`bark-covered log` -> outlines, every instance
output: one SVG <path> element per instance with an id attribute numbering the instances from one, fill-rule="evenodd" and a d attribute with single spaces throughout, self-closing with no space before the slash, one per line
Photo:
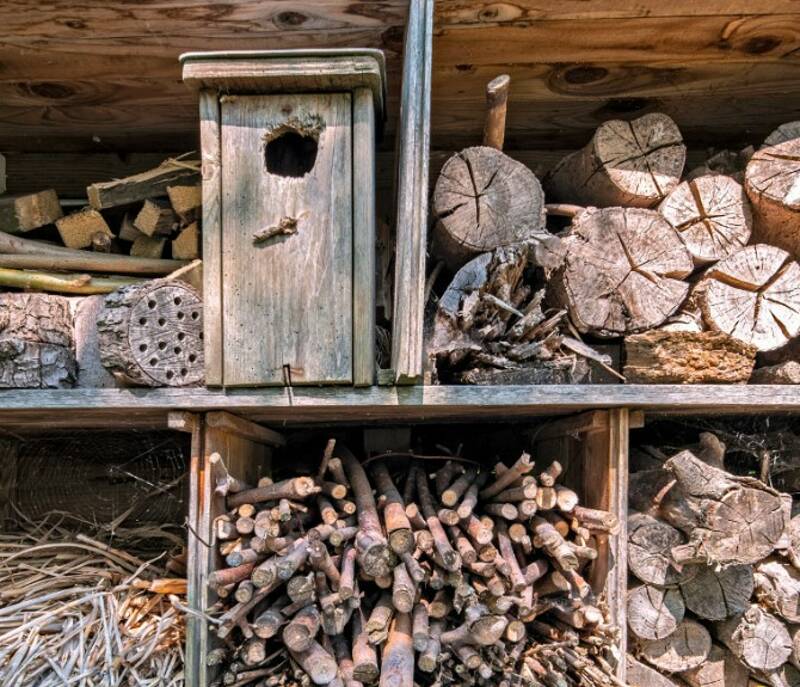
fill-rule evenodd
<path id="1" fill-rule="evenodd" d="M 617 120 L 606 121 L 598 128 L 590 142 L 582 149 L 568 155 L 559 162 L 544 182 L 548 197 L 560 202 L 599 207 L 622 206 L 649 208 L 655 206 L 679 183 L 685 162 L 686 150 L 678 127 L 666 114 L 650 113 L 630 122 Z"/>
<path id="2" fill-rule="evenodd" d="M 661 671 L 668 673 L 677 673 L 686 671 L 699 666 L 704 663 L 708 656 L 711 648 L 711 638 L 706 628 L 694 620 L 684 619 L 673 634 L 664 639 L 650 641 L 641 639 L 638 643 L 638 648 L 641 658 Z"/>
<path id="3" fill-rule="evenodd" d="M 702 566 L 697 574 L 691 579 L 680 584 L 680 589 L 686 604 L 686 608 L 704 620 L 720 621 L 745 611 L 749 606 L 754 587 L 753 570 L 749 564 L 740 566 L 731 566 L 718 570 L 711 566 Z"/>
<path id="4" fill-rule="evenodd" d="M 697 266 L 719 261 L 748 244 L 752 230 L 752 215 L 747 197 L 742 186 L 727 175 L 709 175 L 678 184 L 660 205 L 658 210 L 679 233 Z"/>
<path id="5" fill-rule="evenodd" d="M 800 197 L 796 182 L 797 176 L 800 171 L 800 139 L 791 139 L 781 143 L 760 149 L 753 156 L 746 167 L 745 188 L 752 205 L 754 222 L 753 231 L 754 240 L 780 247 L 795 256 L 800 256 Z"/>
<path id="6" fill-rule="evenodd" d="M 789 659 L 792 651 L 791 637 L 783 623 L 757 605 L 752 605 L 744 613 L 717 624 L 715 628 L 717 637 L 740 661 L 752 670 L 770 671 L 778 668 Z"/>
<path id="7" fill-rule="evenodd" d="M 654 330 L 625 337 L 625 363 L 622 371 L 628 383 L 745 383 L 751 377 L 758 349 L 723 332 L 695 332 Z"/>
<path id="8" fill-rule="evenodd" d="M 553 276 L 550 295 L 556 303 L 568 309 L 571 320 L 580 332 L 607 337 L 633 333 L 660 325 L 678 309 L 688 294 L 689 286 L 684 280 L 694 269 L 691 256 L 675 229 L 659 213 L 650 210 L 613 207 L 604 209 L 589 208 L 577 214 L 564 240 L 567 255 L 564 264 Z"/>
<path id="9" fill-rule="evenodd" d="M 800 265 L 785 251 L 773 245 L 758 244 L 747 247 L 733 254 L 710 269 L 704 278 L 708 283 L 701 293 L 700 302 L 704 320 L 710 328 L 724 332 L 754 346 L 760 351 L 770 351 L 780 348 L 800 333 Z"/>
<path id="10" fill-rule="evenodd" d="M 204 376 L 202 302 L 199 295 L 193 288 L 181 281 L 156 280 L 122 288 L 106 297 L 105 308 L 97 323 L 102 362 L 106 368 L 120 380 L 129 384 L 147 386 L 184 386 L 201 384 Z"/>
<path id="11" fill-rule="evenodd" d="M 627 608 L 628 627 L 638 638 L 646 640 L 657 640 L 666 638 L 673 634 L 683 620 L 685 609 L 684 602 L 680 592 L 675 589 L 661 589 L 647 585 L 641 585 L 628 591 Z"/>
<path id="12" fill-rule="evenodd" d="M 443 166 L 434 191 L 433 210 L 437 220 L 433 232 L 432 252 L 455 271 L 481 253 L 523 242 L 548 242 L 554 239 L 545 229 L 544 196 L 538 179 L 528 168 L 496 149 L 484 146 L 465 149 L 451 157 Z"/>

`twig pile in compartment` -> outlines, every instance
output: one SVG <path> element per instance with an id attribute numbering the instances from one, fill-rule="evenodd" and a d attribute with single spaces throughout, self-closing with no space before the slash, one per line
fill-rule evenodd
<path id="1" fill-rule="evenodd" d="M 214 521 L 215 540 L 225 564 L 209 575 L 208 583 L 220 598 L 210 622 L 221 644 L 206 656 L 207 665 L 220 668 L 215 685 L 331 684 L 396 686 L 461 684 L 590 686 L 615 685 L 613 647 L 618 636 L 604 603 L 587 579 L 598 556 L 598 542 L 619 528 L 613 514 L 580 506 L 576 492 L 556 483 L 563 468 L 555 461 L 534 477 L 534 462 L 526 452 L 509 466 L 499 462 L 491 471 L 457 458 L 422 461 L 409 454 L 399 470 L 392 469 L 396 454 L 374 456 L 362 464 L 345 446 L 329 441 L 318 473 L 274 482 L 265 477 L 253 488 L 228 474 L 219 455 L 212 456 L 217 493 L 226 496 L 228 512 Z M 289 653 L 291 664 L 275 668 L 283 646 Z"/>
<path id="2" fill-rule="evenodd" d="M 184 618 L 186 579 L 161 577 L 167 569 L 141 559 L 128 550 L 114 548 L 82 534 L 76 535 L 61 526 L 64 514 L 43 519 L 36 525 L 27 520 L 15 533 L 0 535 L 0 683 L 6 687 L 80 685 L 91 687 L 122 685 L 181 687 L 184 683 Z M 176 560 L 169 561 L 169 569 L 185 575 Z M 164 533 L 153 527 L 146 536 L 155 539 Z"/>

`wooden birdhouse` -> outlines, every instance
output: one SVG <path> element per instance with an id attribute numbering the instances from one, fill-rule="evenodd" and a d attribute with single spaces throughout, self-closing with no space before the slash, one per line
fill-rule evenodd
<path id="1" fill-rule="evenodd" d="M 231 386 L 323 384 L 372 385 L 374 378 L 375 144 L 384 117 L 384 55 L 378 50 L 261 51 L 255 52 L 191 53 L 182 56 L 184 82 L 199 90 L 203 181 L 204 335 L 207 385 Z"/>

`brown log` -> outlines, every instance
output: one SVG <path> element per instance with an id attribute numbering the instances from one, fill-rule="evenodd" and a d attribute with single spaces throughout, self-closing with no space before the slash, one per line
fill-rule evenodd
<path id="1" fill-rule="evenodd" d="M 711 638 L 705 627 L 694 621 L 685 618 L 673 634 L 666 638 L 658 640 L 640 640 L 638 646 L 641 658 L 663 672 L 670 673 L 683 672 L 700 666 L 708 657 L 711 647 Z"/>
<path id="2" fill-rule="evenodd" d="M 451 484 L 454 479 L 464 471 L 464 467 L 462 463 L 453 460 L 449 460 L 434 474 L 434 484 L 437 496 L 440 497 L 444 490 Z M 414 475 L 413 492 L 416 488 L 416 469 L 409 470 L 409 478 Z M 407 489 L 411 488 L 407 485 Z"/>
<path id="3" fill-rule="evenodd" d="M 289 649 L 293 659 L 297 662 L 308 675 L 312 682 L 317 685 L 326 685 L 333 681 L 337 673 L 337 665 L 333 656 L 329 653 L 317 642 L 313 641 L 308 649 L 304 651 L 293 651 Z"/>
<path id="4" fill-rule="evenodd" d="M 400 613 L 405 614 L 410 613 L 413 609 L 417 592 L 416 585 L 414 581 L 409 574 L 406 565 L 402 562 L 395 567 L 393 574 L 392 603 L 395 609 Z"/>
<path id="5" fill-rule="evenodd" d="M 564 570 L 576 570 L 579 565 L 578 559 L 574 552 L 564 539 L 550 523 L 540 517 L 535 517 L 532 522 L 532 529 L 534 536 L 533 543 L 538 548 L 543 548 L 547 553 L 551 557 L 555 560 L 560 568 Z"/>
<path id="6" fill-rule="evenodd" d="M 795 256 L 800 255 L 800 208 L 794 183 L 800 168 L 800 140 L 792 139 L 773 146 L 762 148 L 755 153 L 748 163 L 745 174 L 745 189 L 752 205 L 754 225 L 753 230 L 754 241 L 767 243 L 785 250 Z"/>
<path id="7" fill-rule="evenodd" d="M 237 583 L 248 578 L 255 567 L 253 563 L 249 563 L 231 568 L 224 568 L 211 572 L 208 577 L 208 585 L 213 588 Z"/>
<path id="8" fill-rule="evenodd" d="M 702 619 L 718 621 L 737 614 L 743 613 L 749 606 L 754 587 L 754 579 L 752 565 L 730 566 L 717 571 L 713 566 L 701 566 L 699 572 L 687 581 L 681 582 L 680 589 L 688 609 Z"/>
<path id="9" fill-rule="evenodd" d="M 309 605 L 298 612 L 284 629 L 282 635 L 283 643 L 292 651 L 299 652 L 306 651 L 311 648 L 312 643 L 319 630 L 321 621 L 319 610 L 313 605 Z"/>
<path id="10" fill-rule="evenodd" d="M 399 613 L 393 620 L 386 644 L 383 650 L 379 687 L 414 687 L 414 651 L 413 646 L 411 617 L 409 613 Z"/>
<path id="11" fill-rule="evenodd" d="M 461 566 L 461 560 L 459 555 L 453 548 L 436 514 L 433 499 L 429 489 L 426 475 L 420 469 L 417 473 L 417 492 L 421 509 L 433 539 L 435 548 L 441 557 L 446 570 L 457 571 Z"/>
<path id="12" fill-rule="evenodd" d="M 458 516 L 460 520 L 467 520 L 471 515 L 478 502 L 479 492 L 485 483 L 488 477 L 488 472 L 481 472 L 467 489 L 456 510 Z"/>
<path id="13" fill-rule="evenodd" d="M 682 570 L 672 564 L 671 551 L 673 547 L 682 544 L 685 540 L 682 534 L 675 528 L 651 516 L 639 513 L 634 513 L 628 517 L 628 569 L 643 582 L 650 585 L 665 586 L 677 584 L 691 574 L 696 574 L 697 568 L 687 566 Z"/>
<path id="14" fill-rule="evenodd" d="M 94 209 L 86 208 L 55 220 L 56 226 L 62 241 L 67 248 L 74 249 L 81 249 L 90 247 L 94 236 L 98 234 L 104 234 L 109 237 L 113 237 L 111 230 L 102 215 Z"/>
<path id="15" fill-rule="evenodd" d="M 276 636 L 281 627 L 286 622 L 285 616 L 282 612 L 288 605 L 289 598 L 282 596 L 276 600 L 266 609 L 255 617 L 253 621 L 253 630 L 255 635 L 262 639 L 268 639 Z"/>
<path id="16" fill-rule="evenodd" d="M 753 221 L 749 203 L 743 187 L 728 175 L 708 175 L 678 184 L 660 204 L 658 210 L 681 235 L 696 265 L 705 265 L 723 259 L 748 244 L 752 231 Z"/>
<path id="17" fill-rule="evenodd" d="M 503 149 L 505 130 L 507 105 L 510 82 L 510 75 L 502 74 L 491 80 L 486 87 L 486 99 L 487 111 L 484 124 L 482 145 L 499 150 Z"/>
<path id="18" fill-rule="evenodd" d="M 713 644 L 706 661 L 696 668 L 683 672 L 680 677 L 691 687 L 748 687 L 748 674 L 746 669 L 734 656 L 717 644 Z M 629 671 L 628 676 L 629 681 L 633 682 Z"/>
<path id="19" fill-rule="evenodd" d="M 754 670 L 768 671 L 775 670 L 788 660 L 792 652 L 792 643 L 790 635 L 782 622 L 756 605 L 752 605 L 743 613 L 715 625 L 716 637 L 747 667 Z"/>
<path id="20" fill-rule="evenodd" d="M 557 201 L 599 207 L 622 206 L 648 208 L 657 205 L 679 183 L 686 157 L 686 150 L 678 127 L 666 114 L 649 113 L 630 122 L 615 120 L 606 121 L 597 129 L 592 139 L 584 148 L 568 155 L 559 162 L 545 180 L 548 197 Z"/>
<path id="21" fill-rule="evenodd" d="M 711 329 L 724 332 L 763 351 L 777 350 L 800 333 L 800 265 L 785 251 L 773 245 L 757 244 L 743 248 L 710 268 L 704 278 L 708 282 L 700 296 L 700 304 L 704 320 Z"/>
<path id="22" fill-rule="evenodd" d="M 426 604 L 418 601 L 413 608 L 412 619 L 412 634 L 414 650 L 420 652 L 425 651 L 429 641 L 430 630 L 428 608 Z"/>
<path id="23" fill-rule="evenodd" d="M 675 679 L 666 676 L 638 661 L 632 656 L 629 653 L 626 657 L 626 675 L 628 684 L 634 687 L 680 687 L 680 683 Z M 727 687 L 724 683 L 719 684 L 711 683 L 707 687 Z"/>
<path id="24" fill-rule="evenodd" d="M 477 469 L 470 467 L 461 475 L 447 488 L 441 493 L 440 497 L 441 503 L 450 508 L 455 507 L 459 500 L 464 494 L 477 476 Z"/>
<path id="25" fill-rule="evenodd" d="M 498 522 L 496 534 L 500 554 L 505 562 L 508 566 L 508 578 L 511 584 L 511 588 L 514 593 L 520 593 L 528 584 L 521 570 L 509 536 L 507 526 L 502 522 Z"/>
<path id="26" fill-rule="evenodd" d="M 318 533 L 309 532 L 308 537 L 308 557 L 312 567 L 316 570 L 324 573 L 328 579 L 333 590 L 338 592 L 340 581 L 340 572 L 332 560 L 324 543 Z"/>
<path id="27" fill-rule="evenodd" d="M 363 617 L 359 609 L 353 616 L 353 634 L 352 655 L 354 667 L 353 674 L 355 679 L 365 684 L 373 683 L 379 676 L 378 658 L 375 649 L 369 641 L 369 637 Z"/>
<path id="28" fill-rule="evenodd" d="M 550 295 L 554 303 L 567 309 L 571 320 L 579 331 L 603 337 L 611 337 L 634 333 L 660 325 L 682 305 L 690 288 L 684 280 L 693 270 L 692 259 L 676 230 L 656 212 L 637 208 L 610 207 L 605 209 L 589 208 L 574 218 L 565 238 L 566 258 L 563 266 L 553 275 Z"/>
<path id="29" fill-rule="evenodd" d="M 661 589 L 647 585 L 641 585 L 628 591 L 627 603 L 628 611 L 627 616 L 629 629 L 639 638 L 646 640 L 658 640 L 667 638 L 675 632 L 684 618 L 685 606 L 680 592 L 675 589 Z"/>
<path id="30" fill-rule="evenodd" d="M 386 641 L 388 636 L 390 623 L 394 614 L 394 610 L 391 594 L 384 592 L 379 599 L 371 613 L 365 627 L 371 644 L 380 644 Z"/>
<path id="31" fill-rule="evenodd" d="M 372 471 L 378 492 L 385 500 L 383 515 L 390 547 L 398 555 L 412 551 L 414 547 L 414 539 L 410 523 L 405 512 L 405 505 L 402 498 L 393 481 L 385 464 L 379 461 L 373 464 Z"/>
<path id="32" fill-rule="evenodd" d="M 482 521 L 473 515 L 470 515 L 466 522 L 462 523 L 462 527 L 471 539 L 479 546 L 484 546 L 490 544 L 493 538 L 493 532 L 482 523 Z"/>
<path id="33" fill-rule="evenodd" d="M 62 211 L 56 191 L 52 189 L 42 191 L 30 194 L 0 198 L 0 231 L 12 234 L 30 231 L 55 222 L 62 217 Z"/>
<path id="34" fill-rule="evenodd" d="M 430 632 L 426 647 L 420 654 L 418 658 L 418 665 L 421 671 L 428 673 L 434 672 L 439 662 L 441 647 L 441 642 L 440 638 L 443 631 L 444 624 L 440 621 L 434 621 L 430 623 Z"/>
<path id="35" fill-rule="evenodd" d="M 574 491 L 562 485 L 555 485 L 557 508 L 563 512 L 571 513 L 578 504 L 579 502 L 579 497 Z"/>
<path id="36" fill-rule="evenodd" d="M 498 494 L 515 483 L 522 476 L 529 473 L 533 470 L 535 464 L 531 460 L 531 456 L 524 452 L 510 468 L 504 469 L 496 470 L 497 478 L 491 483 L 479 492 L 480 499 L 485 500 L 489 499 Z"/>
<path id="37" fill-rule="evenodd" d="M 319 488 L 314 484 L 314 480 L 309 477 L 297 477 L 268 485 L 242 491 L 228 497 L 227 504 L 229 508 L 237 507 L 245 503 L 260 503 L 284 498 L 301 500 L 319 492 Z"/>

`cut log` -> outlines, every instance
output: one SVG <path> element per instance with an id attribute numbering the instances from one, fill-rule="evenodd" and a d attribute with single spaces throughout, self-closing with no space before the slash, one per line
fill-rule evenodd
<path id="1" fill-rule="evenodd" d="M 432 240 L 432 253 L 444 261 L 453 272 L 478 255 L 499 248 L 525 242 L 554 241 L 554 237 L 545 230 L 544 196 L 538 179 L 528 168 L 499 151 L 489 147 L 474 147 L 465 149 L 451 157 L 443 166 L 434 191 L 433 209 L 436 220 Z"/>
<path id="2" fill-rule="evenodd" d="M 792 651 L 791 637 L 783 623 L 757 605 L 752 605 L 747 611 L 715 625 L 715 630 L 718 638 L 732 652 L 734 656 L 752 670 L 765 671 L 775 670 L 788 660 Z"/>
<path id="3" fill-rule="evenodd" d="M 800 121 L 790 121 L 779 126 L 766 137 L 762 147 L 771 147 L 795 139 L 800 139 Z"/>
<path id="4" fill-rule="evenodd" d="M 55 222 L 64 245 L 69 248 L 78 249 L 86 248 L 92 245 L 93 238 L 97 234 L 104 234 L 112 238 L 113 234 L 102 215 L 97 211 L 91 208 L 85 208 L 77 212 L 60 218 Z"/>
<path id="5" fill-rule="evenodd" d="M 718 644 L 713 644 L 706 661 L 696 668 L 683 672 L 680 677 L 691 687 L 748 687 L 748 672 L 738 660 Z M 647 687 L 643 682 L 642 687 Z"/>
<path id="6" fill-rule="evenodd" d="M 671 549 L 685 541 L 684 537 L 676 528 L 647 514 L 635 513 L 628 517 L 628 563 L 630 571 L 643 582 L 650 585 L 664 586 L 675 585 L 696 572 L 695 567 L 687 566 L 682 569 L 672 564 Z"/>
<path id="7" fill-rule="evenodd" d="M 755 241 L 767 243 L 783 249 L 795 256 L 800 256 L 800 187 L 796 181 L 800 172 L 800 139 L 792 139 L 773 146 L 762 148 L 753 155 L 746 168 L 745 189 L 752 205 L 753 217 L 753 237 Z"/>
<path id="8" fill-rule="evenodd" d="M 129 253 L 134 257 L 153 258 L 161 258 L 163 253 L 164 247 L 167 240 L 163 238 L 151 237 L 143 234 L 134 241 Z"/>
<path id="9" fill-rule="evenodd" d="M 118 236 L 121 240 L 133 242 L 137 240 L 140 237 L 145 235 L 135 227 L 133 223 L 134 216 L 130 213 L 126 212 L 120 224 Z"/>
<path id="10" fill-rule="evenodd" d="M 755 362 L 757 350 L 754 346 L 738 340 L 723 332 L 697 332 L 654 330 L 625 337 L 625 364 L 622 372 L 628 383 L 664 383 L 669 384 L 692 383 L 746 383 L 751 376 Z"/>
<path id="11" fill-rule="evenodd" d="M 115 388 L 117 385 L 114 378 L 101 363 L 99 344 L 96 321 L 103 309 L 105 297 L 100 295 L 86 297 L 70 298 L 74 324 L 75 356 L 78 370 L 77 387 L 86 388 Z"/>
<path id="12" fill-rule="evenodd" d="M 667 638 L 658 640 L 639 640 L 638 647 L 641 658 L 661 671 L 668 673 L 683 672 L 699 666 L 707 659 L 711 648 L 711 638 L 706 628 L 702 625 L 692 620 L 684 619 L 673 634 Z"/>
<path id="13" fill-rule="evenodd" d="M 679 683 L 671 678 L 664 675 L 637 660 L 629 654 L 626 657 L 626 678 L 627 684 L 631 687 L 680 687 Z M 714 686 L 715 687 L 725 687 L 724 685 Z"/>
<path id="14" fill-rule="evenodd" d="M 650 113 L 630 122 L 615 120 L 606 121 L 598 128 L 590 142 L 582 149 L 568 155 L 557 164 L 545 181 L 548 197 L 560 202 L 599 207 L 623 206 L 649 208 L 657 204 L 678 185 L 686 159 L 686 151 L 679 129 L 671 118 L 662 113 Z"/>
<path id="15" fill-rule="evenodd" d="M 684 530 L 689 535 L 689 544 L 672 548 L 672 555 L 678 563 L 706 562 L 724 565 L 756 563 L 773 552 L 789 521 L 785 503 L 778 492 L 754 478 L 735 476 L 706 464 L 688 451 L 682 451 L 665 462 L 664 467 L 677 480 L 677 487 L 670 490 L 661 505 L 659 514 L 672 524 Z"/>
<path id="16" fill-rule="evenodd" d="M 712 566 L 703 566 L 693 578 L 680 584 L 680 589 L 685 601 L 686 607 L 696 615 L 705 620 L 720 621 L 737 614 L 743 613 L 749 606 L 754 587 L 753 569 L 749 564 L 740 566 L 731 566 L 718 570 Z"/>
<path id="17" fill-rule="evenodd" d="M 628 592 L 627 605 L 628 609 L 627 616 L 629 629 L 639 638 L 646 640 L 655 640 L 667 638 L 674 633 L 684 618 L 685 606 L 680 591 L 673 589 L 661 589 L 648 585 L 642 585 L 632 589 Z"/>
<path id="18" fill-rule="evenodd" d="M 790 360 L 777 364 L 759 368 L 754 370 L 749 380 L 750 384 L 800 384 L 800 361 Z"/>
<path id="19" fill-rule="evenodd" d="M 753 345 L 760 351 L 770 351 L 781 347 L 800 333 L 800 266 L 786 251 L 774 246 L 759 244 L 744 248 L 712 267 L 703 279 L 709 281 L 699 298 L 705 323 L 714 330 L 725 332 L 740 340 Z"/>
<path id="20" fill-rule="evenodd" d="M 767 609 L 777 614 L 790 623 L 796 624 L 800 623 L 800 572 L 789 563 L 779 560 L 773 559 L 760 562 L 755 569 L 755 584 L 756 596 L 760 604 Z"/>
<path id="21" fill-rule="evenodd" d="M 143 201 L 151 197 L 165 196 L 169 186 L 196 184 L 200 182 L 200 162 L 196 160 L 167 160 L 158 167 L 129 177 L 90 185 L 87 189 L 87 196 L 92 207 L 99 210 Z"/>
<path id="22" fill-rule="evenodd" d="M 202 184 L 190 185 L 167 186 L 167 194 L 174 213 L 178 216 L 184 225 L 195 222 L 199 217 L 202 206 Z"/>
<path id="23" fill-rule="evenodd" d="M 411 616 L 407 613 L 400 613 L 395 616 L 382 656 L 381 670 L 379 687 L 414 687 L 414 652 L 412 638 Z"/>
<path id="24" fill-rule="evenodd" d="M 18 340 L 0 340 L 0 388 L 71 388 L 74 384 L 77 373 L 74 355 L 70 349 L 57 345 Z"/>
<path id="25" fill-rule="evenodd" d="M 50 189 L 41 192 L 13 197 L 0 198 L 0 230 L 9 233 L 17 233 L 26 232 L 53 223 L 63 215 L 62 210 L 55 190 Z"/>
<path id="26" fill-rule="evenodd" d="M 120 289 L 106 298 L 104 311 L 98 321 L 98 329 L 102 363 L 119 380 L 129 384 L 149 386 L 184 386 L 202 383 L 204 372 L 202 331 L 202 302 L 197 292 L 185 283 L 177 281 L 155 280 Z"/>
<path id="27" fill-rule="evenodd" d="M 728 176 L 712 175 L 679 184 L 660 204 L 658 210 L 679 233 L 697 266 L 719 261 L 748 244 L 752 231 L 752 215 L 747 197 L 742 186 Z"/>
<path id="28" fill-rule="evenodd" d="M 141 209 L 134 220 L 134 227 L 149 237 L 157 235 L 169 235 L 177 225 L 177 219 L 170 205 L 168 200 L 160 198 L 152 198 L 145 201 Z"/>
<path id="29" fill-rule="evenodd" d="M 609 337 L 633 333 L 660 325 L 681 306 L 688 293 L 689 285 L 683 280 L 694 270 L 691 256 L 675 229 L 656 211 L 613 207 L 605 209 L 589 208 L 576 216 L 564 240 L 566 255 L 564 266 L 555 273 L 551 281 L 553 297 L 557 304 L 567 308 L 572 321 L 580 332 Z"/>
<path id="30" fill-rule="evenodd" d="M 173 259 L 190 260 L 197 259 L 200 255 L 200 234 L 197 222 L 193 222 L 184 228 L 172 242 L 172 255 Z"/>
<path id="31" fill-rule="evenodd" d="M 483 137 L 483 145 L 502 151 L 504 142 L 508 95 L 510 84 L 510 77 L 506 74 L 502 74 L 490 81 L 486 88 L 486 98 L 487 112 L 484 124 Z"/>

